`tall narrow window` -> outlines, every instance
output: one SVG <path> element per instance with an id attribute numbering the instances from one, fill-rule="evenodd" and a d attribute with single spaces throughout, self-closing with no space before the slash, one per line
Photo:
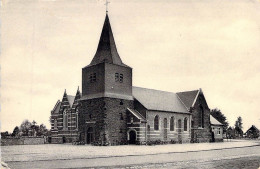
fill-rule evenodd
<path id="1" fill-rule="evenodd" d="M 68 128 L 68 119 L 66 110 L 64 110 L 63 115 L 63 128 L 66 129 Z"/>
<path id="2" fill-rule="evenodd" d="M 120 113 L 120 120 L 124 120 L 123 115 L 123 113 Z"/>
<path id="3" fill-rule="evenodd" d="M 188 121 L 186 117 L 184 120 L 184 131 L 187 131 L 187 127 L 188 129 L 187 125 L 187 121 Z"/>
<path id="4" fill-rule="evenodd" d="M 91 81 L 96 82 L 96 73 L 93 73 L 93 80 Z"/>
<path id="5" fill-rule="evenodd" d="M 170 120 L 170 131 L 174 131 L 174 117 L 171 117 Z"/>
<path id="6" fill-rule="evenodd" d="M 178 128 L 181 129 L 182 128 L 181 119 L 179 119 L 178 122 Z"/>
<path id="7" fill-rule="evenodd" d="M 54 122 L 54 129 L 57 129 L 57 119 L 55 119 Z"/>
<path id="8" fill-rule="evenodd" d="M 204 110 L 202 106 L 200 106 L 200 115 L 201 119 L 200 123 L 200 127 L 204 128 Z"/>
<path id="9" fill-rule="evenodd" d="M 222 134 L 221 133 L 221 131 L 219 127 L 218 129 L 218 135 Z"/>
<path id="10" fill-rule="evenodd" d="M 115 82 L 118 82 L 119 80 L 119 73 L 115 73 Z"/>
<path id="11" fill-rule="evenodd" d="M 120 74 L 119 78 L 119 82 L 122 83 L 123 81 L 123 74 Z"/>
<path id="12" fill-rule="evenodd" d="M 96 73 L 93 73 L 89 75 L 89 79 L 90 83 L 96 82 Z"/>
<path id="13" fill-rule="evenodd" d="M 76 110 L 75 124 L 75 127 L 77 130 L 78 126 L 78 107 Z"/>
<path id="14" fill-rule="evenodd" d="M 154 119 L 154 130 L 159 130 L 159 116 L 157 114 Z"/>

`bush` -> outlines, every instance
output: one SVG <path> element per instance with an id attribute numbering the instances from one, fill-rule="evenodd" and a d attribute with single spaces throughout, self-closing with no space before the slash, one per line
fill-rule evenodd
<path id="1" fill-rule="evenodd" d="M 170 142 L 171 144 L 175 144 L 178 143 L 174 140 L 171 140 Z"/>

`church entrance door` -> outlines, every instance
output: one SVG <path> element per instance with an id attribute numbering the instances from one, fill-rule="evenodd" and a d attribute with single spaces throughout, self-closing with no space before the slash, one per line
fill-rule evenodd
<path id="1" fill-rule="evenodd" d="M 93 128 L 91 127 L 89 127 L 87 131 L 86 137 L 87 135 L 86 142 L 87 144 L 91 144 L 94 140 L 93 132 Z"/>
<path id="2" fill-rule="evenodd" d="M 164 139 L 166 142 L 167 138 L 167 118 L 164 118 Z"/>
<path id="3" fill-rule="evenodd" d="M 129 132 L 129 144 L 136 144 L 136 132 L 132 130 Z"/>

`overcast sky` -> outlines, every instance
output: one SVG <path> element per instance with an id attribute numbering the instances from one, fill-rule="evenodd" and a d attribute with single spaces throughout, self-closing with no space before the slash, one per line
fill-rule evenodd
<path id="1" fill-rule="evenodd" d="M 109 16 L 118 51 L 124 63 L 133 68 L 133 85 L 143 87 L 174 92 L 193 90 L 202 88 L 210 108 L 219 108 L 226 116 L 229 123 L 233 126 L 237 117 L 242 116 L 245 131 L 253 124 L 260 128 L 260 41 L 260 0 L 236 0 L 220 1 L 212 0 L 208 1 L 202 0 L 166 0 L 162 1 L 156 0 L 132 0 L 126 1 L 110 0 L 109 9 Z M 39 123 L 44 123 L 50 128 L 49 119 L 50 113 L 58 99 L 62 99 L 65 88 L 68 94 L 75 95 L 78 85 L 81 90 L 81 68 L 89 64 L 95 53 L 105 17 L 104 0 L 5 0 L 2 1 L 1 50 L 1 131 L 11 131 L 25 119 L 34 120 Z"/>

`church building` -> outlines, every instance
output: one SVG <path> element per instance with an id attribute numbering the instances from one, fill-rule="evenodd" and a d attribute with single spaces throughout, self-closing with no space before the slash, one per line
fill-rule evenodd
<path id="1" fill-rule="evenodd" d="M 173 143 L 208 142 L 212 140 L 210 121 L 210 111 L 203 93 L 201 89 L 190 91 L 176 93 L 138 87 L 132 86 L 132 68 L 124 63 L 122 61 L 117 50 L 108 15 L 106 14 L 105 20 L 96 53 L 93 58 L 90 64 L 82 68 L 82 94 L 78 88 L 74 96 L 68 95 L 65 90 L 62 100 L 57 102 L 51 113 L 51 143 L 63 143 L 77 141 L 83 141 L 87 144 L 102 145 L 139 144 L 144 144 L 156 142 Z"/>

